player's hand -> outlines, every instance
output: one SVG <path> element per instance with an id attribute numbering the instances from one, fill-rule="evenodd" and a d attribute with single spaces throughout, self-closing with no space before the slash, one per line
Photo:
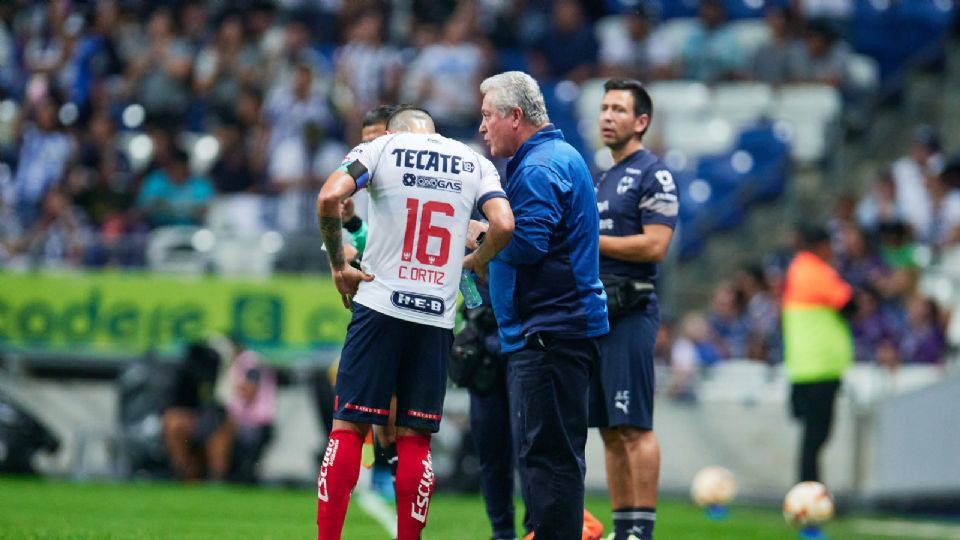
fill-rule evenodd
<path id="1" fill-rule="evenodd" d="M 470 219 L 468 227 L 468 231 L 466 241 L 466 247 L 471 250 L 474 250 L 478 248 L 477 238 L 482 233 L 486 233 L 489 226 L 487 223 Z"/>
<path id="2" fill-rule="evenodd" d="M 343 222 L 349 221 L 351 219 L 355 216 L 355 206 L 354 202 L 352 198 L 346 198 L 341 203 L 341 218 Z"/>
<path id="3" fill-rule="evenodd" d="M 373 280 L 374 276 L 365 273 L 349 265 L 345 265 L 342 269 L 332 269 L 332 276 L 337 289 L 341 296 L 342 302 L 345 308 L 349 310 L 352 297 L 357 293 L 359 282 L 364 281 L 369 282 Z"/>
<path id="4" fill-rule="evenodd" d="M 488 261 L 486 262 L 481 261 L 476 252 L 467 255 L 463 262 L 463 269 L 470 270 L 476 275 L 478 282 L 486 282 L 488 273 Z"/>
<path id="5" fill-rule="evenodd" d="M 343 246 L 344 254 L 344 258 L 348 263 L 352 262 L 356 259 L 360 252 L 353 246 L 348 244 Z"/>

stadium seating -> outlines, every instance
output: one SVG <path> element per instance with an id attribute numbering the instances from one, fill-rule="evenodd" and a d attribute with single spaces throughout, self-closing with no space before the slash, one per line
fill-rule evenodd
<path id="1" fill-rule="evenodd" d="M 685 115 L 677 117 L 671 117 L 668 121 L 661 124 L 663 131 L 663 141 L 666 147 L 693 156 L 722 152 L 728 149 L 734 140 L 734 133 L 729 123 L 722 119 L 708 115 L 700 116 Z"/>
<path id="2" fill-rule="evenodd" d="M 790 149 L 786 141 L 776 131 L 773 124 L 768 121 L 764 121 L 749 127 L 740 133 L 735 146 L 735 152 L 743 152 L 749 160 L 749 167 L 744 171 L 748 178 L 741 189 L 741 196 L 743 200 L 751 202 L 761 202 L 771 200 L 779 196 L 785 191 L 789 166 Z"/>
<path id="3" fill-rule="evenodd" d="M 954 8 L 952 2 L 940 0 L 912 0 L 908 2 L 895 2 L 871 0 L 856 0 L 853 19 L 850 29 L 844 36 L 851 42 L 856 50 L 877 60 L 882 80 L 887 80 L 897 75 L 900 67 L 907 61 L 918 54 L 929 54 L 931 46 L 937 44 L 950 24 Z"/>
<path id="4" fill-rule="evenodd" d="M 739 44 L 742 49 L 744 57 L 751 59 L 755 51 L 770 40 L 770 29 L 763 20 L 751 19 L 730 22 L 730 27 L 736 37 Z"/>
<path id="5" fill-rule="evenodd" d="M 682 50 L 684 45 L 687 41 L 696 27 L 697 22 L 695 18 L 682 18 L 676 19 L 666 20 L 659 25 L 656 31 L 658 39 L 662 39 L 666 41 L 669 50 L 676 52 Z"/>
<path id="6" fill-rule="evenodd" d="M 852 53 L 847 64 L 846 75 L 848 84 L 854 92 L 872 92 L 878 89 L 880 84 L 880 67 L 878 62 L 867 55 Z"/>
<path id="7" fill-rule="evenodd" d="M 733 129 L 738 129 L 745 125 L 752 123 L 769 114 L 773 101 L 773 90 L 767 84 L 748 82 L 719 83 L 713 88 L 710 109 L 715 116 L 728 122 Z"/>
<path id="8" fill-rule="evenodd" d="M 772 117 L 777 120 L 784 121 L 789 127 L 792 137 L 791 145 L 793 158 L 802 164 L 815 164 L 825 157 L 830 126 L 838 119 L 842 104 L 839 91 L 830 85 L 805 84 L 785 86 L 778 91 L 772 111 Z"/>
<path id="9" fill-rule="evenodd" d="M 200 249 L 207 246 L 207 250 L 199 249 L 195 240 L 202 229 L 194 226 L 170 226 L 159 227 L 151 231 L 147 242 L 146 255 L 147 264 L 152 271 L 176 273 L 201 274 L 207 270 L 209 263 L 209 258 L 206 252 L 213 247 L 214 237 L 210 231 L 206 231 L 207 235 L 201 233 L 200 238 L 206 236 L 205 241 L 209 241 L 209 246 L 199 245 Z"/>
<path id="10" fill-rule="evenodd" d="M 580 94 L 575 105 L 575 111 L 580 123 L 580 134 L 590 145 L 594 150 L 599 149 L 602 145 L 597 124 L 599 118 L 600 106 L 603 96 L 605 79 L 599 78 L 586 81 L 580 86 Z"/>

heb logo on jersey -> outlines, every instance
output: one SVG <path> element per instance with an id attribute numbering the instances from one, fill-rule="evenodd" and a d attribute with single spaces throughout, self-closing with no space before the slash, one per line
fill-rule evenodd
<path id="1" fill-rule="evenodd" d="M 398 308 L 414 311 L 435 316 L 443 316 L 445 312 L 445 304 L 442 298 L 433 296 L 408 292 L 394 291 L 391 296 L 391 303 Z"/>
<path id="2" fill-rule="evenodd" d="M 460 193 L 462 188 L 462 183 L 459 181 L 433 177 L 416 175 L 412 173 L 404 173 L 402 181 L 404 185 L 410 187 L 416 187 Z"/>

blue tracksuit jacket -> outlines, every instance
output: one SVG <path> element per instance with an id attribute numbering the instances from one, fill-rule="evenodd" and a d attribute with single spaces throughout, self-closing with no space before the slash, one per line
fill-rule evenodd
<path id="1" fill-rule="evenodd" d="M 565 141 L 560 130 L 549 123 L 523 144 L 507 165 L 505 187 L 515 218 L 515 230 L 511 243 L 490 263 L 489 272 L 492 305 L 498 322 L 502 349 L 505 353 L 521 349 L 528 334 L 542 332 L 569 338 L 597 337 L 609 331 L 604 290 L 599 278 L 599 220 L 592 178 L 585 162 L 578 152 Z"/>

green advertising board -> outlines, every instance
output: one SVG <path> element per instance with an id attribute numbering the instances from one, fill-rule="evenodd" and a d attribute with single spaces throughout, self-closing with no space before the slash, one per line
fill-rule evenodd
<path id="1" fill-rule="evenodd" d="M 342 343 L 350 316 L 328 277 L 290 276 L 248 280 L 209 276 L 178 276 L 112 272 L 54 273 L 45 272 L 24 274 L 0 271 L 0 349 L 32 353 L 111 358 L 128 358 L 152 350 L 166 354 L 177 352 L 183 344 L 212 332 L 232 332 L 272 360 L 281 362 L 306 358 L 321 350 L 335 349 Z"/>

